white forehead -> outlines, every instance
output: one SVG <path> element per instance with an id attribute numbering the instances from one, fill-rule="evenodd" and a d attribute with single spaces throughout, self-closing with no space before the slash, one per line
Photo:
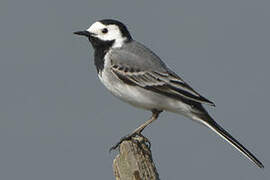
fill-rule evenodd
<path id="1" fill-rule="evenodd" d="M 107 28 L 112 31 L 119 31 L 119 27 L 116 25 L 111 24 L 109 25 L 105 25 L 98 21 L 98 22 L 93 23 L 87 30 L 87 31 L 92 32 L 96 32 L 104 28 Z"/>
<path id="2" fill-rule="evenodd" d="M 87 30 L 87 31 L 92 32 L 105 28 L 106 26 L 100 22 L 96 22 L 92 24 Z"/>

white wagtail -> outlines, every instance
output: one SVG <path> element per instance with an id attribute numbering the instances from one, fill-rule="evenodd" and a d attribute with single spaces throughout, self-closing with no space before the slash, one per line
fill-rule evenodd
<path id="1" fill-rule="evenodd" d="M 124 24 L 116 20 L 106 19 L 95 22 L 85 31 L 74 32 L 74 34 L 87 36 L 94 49 L 94 60 L 99 79 L 113 95 L 130 104 L 136 107 L 152 111 L 152 115 L 150 119 L 136 129 L 130 134 L 121 139 L 122 140 L 113 147 L 114 149 L 124 140 L 140 134 L 145 127 L 158 118 L 159 114 L 163 111 L 167 111 L 177 113 L 201 123 L 212 130 L 227 141 L 249 159 L 255 163 L 258 167 L 263 168 L 263 164 L 249 151 L 212 119 L 202 105 L 203 104 L 214 106 L 214 103 L 203 97 L 192 88 L 180 77 L 166 66 L 164 62 L 152 51 L 137 41 L 133 40 L 128 30 Z"/>

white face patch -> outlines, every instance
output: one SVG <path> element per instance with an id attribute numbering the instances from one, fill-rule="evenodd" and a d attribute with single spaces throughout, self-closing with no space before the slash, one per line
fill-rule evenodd
<path id="1" fill-rule="evenodd" d="M 114 48 L 121 47 L 126 39 L 126 37 L 123 37 L 121 32 L 118 26 L 114 25 L 105 25 L 100 22 L 96 22 L 90 26 L 87 30 L 88 32 L 93 33 L 94 33 L 93 37 L 94 36 L 100 39 L 101 40 L 106 41 L 110 41 L 114 40 L 115 41 L 112 47 Z M 107 29 L 107 32 L 106 32 L 102 30 Z"/>

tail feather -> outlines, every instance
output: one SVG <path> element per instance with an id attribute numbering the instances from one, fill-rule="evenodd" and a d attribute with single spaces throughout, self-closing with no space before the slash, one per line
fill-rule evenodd
<path id="1" fill-rule="evenodd" d="M 228 142 L 240 152 L 244 155 L 250 160 L 256 164 L 259 168 L 264 168 L 264 165 L 248 150 L 233 137 L 224 129 L 218 124 L 208 115 L 204 115 L 203 117 L 200 117 L 200 121 L 205 125 L 211 129 Z"/>

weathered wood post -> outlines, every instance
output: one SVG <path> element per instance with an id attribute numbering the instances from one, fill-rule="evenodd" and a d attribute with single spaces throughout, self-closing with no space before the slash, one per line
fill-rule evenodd
<path id="1" fill-rule="evenodd" d="M 120 145 L 120 149 L 119 153 L 115 158 L 113 162 L 113 167 L 114 173 L 116 180 L 159 180 L 159 176 L 152 158 L 152 154 L 150 148 L 144 140 L 144 138 L 140 137 L 136 137 L 131 140 L 127 141 L 123 141 Z"/>

